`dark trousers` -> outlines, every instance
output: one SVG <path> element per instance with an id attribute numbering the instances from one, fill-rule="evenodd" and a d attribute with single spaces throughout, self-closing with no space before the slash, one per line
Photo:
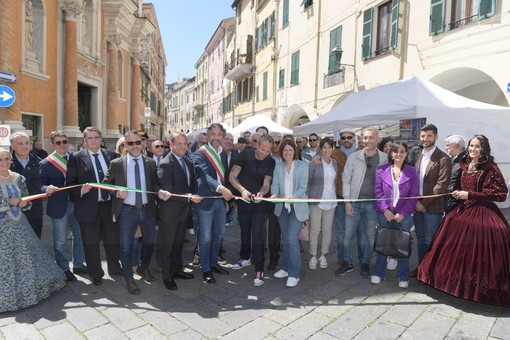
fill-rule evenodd
<path id="1" fill-rule="evenodd" d="M 120 259 L 120 247 L 119 228 L 117 224 L 112 222 L 111 201 L 98 204 L 98 210 L 96 218 L 93 223 L 80 223 L 81 232 L 84 248 L 84 253 L 89 275 L 93 279 L 104 277 L 104 272 L 101 266 L 100 249 L 99 244 L 102 239 L 106 255 L 108 268 L 109 273 L 115 272 L 118 273 L 122 272 L 119 261 Z"/>
<path id="2" fill-rule="evenodd" d="M 273 261 L 278 262 L 280 257 L 281 239 L 281 231 L 279 222 L 277 217 L 274 213 L 274 204 L 270 203 L 268 209 L 268 247 L 270 256 L 270 260 Z"/>
<path id="3" fill-rule="evenodd" d="M 241 230 L 241 245 L 240 258 L 246 260 L 251 258 L 251 262 L 254 264 L 256 272 L 264 272 L 264 260 L 265 262 L 264 252 L 266 236 L 266 222 L 267 210 L 263 203 L 256 204 L 252 203 L 250 207 L 240 207 L 249 205 L 241 201 L 239 204 L 238 217 Z"/>
<path id="4" fill-rule="evenodd" d="M 188 219 L 181 221 L 159 221 L 159 240 L 161 244 L 161 266 L 163 279 L 172 279 L 174 273 L 183 271 L 182 256 L 183 244 L 188 223 Z"/>

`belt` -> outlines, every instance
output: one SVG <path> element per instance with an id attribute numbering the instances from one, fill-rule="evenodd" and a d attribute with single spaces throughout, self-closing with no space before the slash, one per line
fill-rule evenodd
<path id="1" fill-rule="evenodd" d="M 110 202 L 112 201 L 107 200 L 109 201 L 99 201 L 98 204 L 100 205 L 105 204 Z"/>
<path id="2" fill-rule="evenodd" d="M 134 205 L 126 204 L 124 203 L 123 205 L 131 207 L 135 207 L 136 209 L 136 206 Z M 148 206 L 148 204 L 143 204 L 141 208 L 147 208 Z"/>

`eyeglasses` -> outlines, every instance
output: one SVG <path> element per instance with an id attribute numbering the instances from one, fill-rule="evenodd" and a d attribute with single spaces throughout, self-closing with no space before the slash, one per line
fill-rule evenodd
<path id="1" fill-rule="evenodd" d="M 87 136 L 86 139 L 89 140 L 99 140 L 102 138 L 99 136 Z"/>
<path id="2" fill-rule="evenodd" d="M 142 141 L 138 140 L 139 141 L 128 141 L 125 143 L 129 146 L 132 146 L 136 144 L 137 145 L 141 145 Z"/>
<path id="3" fill-rule="evenodd" d="M 343 140 L 349 140 L 353 139 L 353 136 L 341 136 L 340 139 Z"/>
<path id="4" fill-rule="evenodd" d="M 280 145 L 281 141 L 274 141 L 275 145 Z"/>
<path id="5" fill-rule="evenodd" d="M 309 139 L 309 142 L 317 142 L 317 139 Z"/>
<path id="6" fill-rule="evenodd" d="M 155 145 L 152 147 L 159 148 L 164 148 L 164 145 Z"/>
<path id="7" fill-rule="evenodd" d="M 62 140 L 64 141 L 55 141 L 54 143 L 55 145 L 59 145 L 63 144 L 65 145 L 69 142 L 66 140 Z"/>

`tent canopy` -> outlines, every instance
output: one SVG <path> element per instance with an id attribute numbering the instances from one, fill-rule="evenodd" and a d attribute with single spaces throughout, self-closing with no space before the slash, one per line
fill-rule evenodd
<path id="1" fill-rule="evenodd" d="M 411 78 L 375 87 L 371 89 L 351 94 L 343 101 L 326 114 L 310 122 L 294 128 L 295 135 L 307 135 L 313 132 L 318 133 L 326 133 L 348 127 L 355 128 L 372 126 L 398 124 L 400 120 L 407 119 L 426 118 L 426 123 L 431 123 L 437 126 L 439 138 L 438 145 L 443 146 L 443 141 L 448 135 L 457 134 L 464 136 L 466 141 L 476 134 L 484 134 L 490 139 L 491 147 L 497 162 L 510 163 L 510 154 L 508 150 L 506 137 L 510 129 L 510 108 L 488 104 L 463 97 L 438 86 L 418 76 Z"/>
<path id="2" fill-rule="evenodd" d="M 232 134 L 236 137 L 242 136 L 242 133 L 246 131 L 251 131 L 249 132 L 254 133 L 258 127 L 263 126 L 267 127 L 270 133 L 274 132 L 278 132 L 282 134 L 292 134 L 293 131 L 278 124 L 273 121 L 264 114 L 257 114 L 257 115 L 246 118 L 242 123 L 233 128 Z"/>

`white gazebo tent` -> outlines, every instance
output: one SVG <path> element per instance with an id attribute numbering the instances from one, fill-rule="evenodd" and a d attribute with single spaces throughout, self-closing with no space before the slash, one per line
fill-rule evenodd
<path id="1" fill-rule="evenodd" d="M 234 127 L 232 132 L 233 136 L 237 137 L 241 136 L 244 131 L 249 131 L 253 134 L 257 128 L 261 126 L 267 127 L 270 133 L 274 132 L 278 132 L 282 134 L 292 134 L 293 132 L 292 130 L 284 127 L 280 125 L 273 121 L 264 114 L 258 114 L 247 118 L 240 124 Z"/>

